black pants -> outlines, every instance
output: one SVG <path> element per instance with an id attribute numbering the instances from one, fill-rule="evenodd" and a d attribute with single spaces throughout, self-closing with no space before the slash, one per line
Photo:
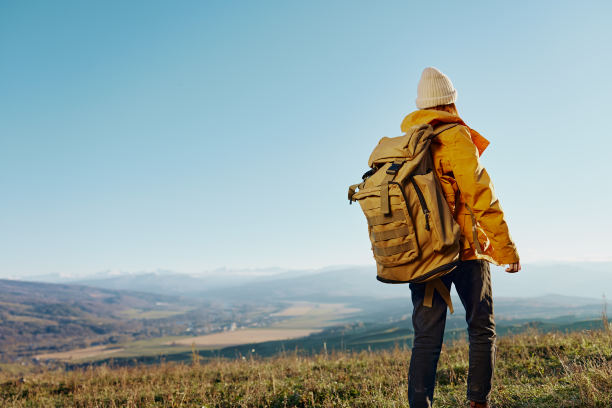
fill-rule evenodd
<path id="1" fill-rule="evenodd" d="M 495 349 L 495 329 L 489 263 L 483 260 L 471 260 L 463 262 L 452 272 L 441 278 L 449 290 L 453 282 L 465 309 L 469 338 L 469 367 L 467 383 L 467 396 L 470 401 L 487 402 L 490 392 L 494 365 Z M 414 309 L 413 314 L 414 340 L 409 370 L 408 391 L 410 408 L 430 407 L 433 401 L 437 365 L 442 346 L 447 310 L 447 305 L 436 290 L 431 308 L 423 306 L 423 301 L 426 284 L 410 284 Z"/>

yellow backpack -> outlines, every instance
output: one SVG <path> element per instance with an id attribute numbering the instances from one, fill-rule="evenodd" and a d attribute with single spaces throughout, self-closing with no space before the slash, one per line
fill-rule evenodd
<path id="1" fill-rule="evenodd" d="M 392 138 L 383 137 L 370 156 L 368 164 L 371 169 L 362 176 L 363 182 L 349 187 L 348 197 L 350 202 L 358 201 L 367 219 L 369 236 L 377 266 L 377 280 L 387 283 L 422 283 L 427 282 L 424 305 L 431 306 L 434 288 L 438 290 L 453 313 L 449 290 L 438 278 L 452 271 L 459 264 L 460 241 L 460 227 L 453 218 L 436 174 L 429 146 L 433 138 L 458 124 L 447 124 L 434 129 L 428 124 L 413 126 L 405 135 Z"/>

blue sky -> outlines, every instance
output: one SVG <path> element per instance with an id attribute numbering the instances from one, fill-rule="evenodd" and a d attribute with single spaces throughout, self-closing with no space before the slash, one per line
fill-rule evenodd
<path id="1" fill-rule="evenodd" d="M 215 268 L 312 267 L 341 264 L 372 264 L 365 222 L 358 207 L 347 205 L 346 190 L 366 170 L 369 153 L 381 136 L 397 136 L 402 118 L 415 108 L 416 85 L 423 67 L 434 65 L 450 76 L 459 92 L 458 107 L 463 118 L 492 142 L 481 159 L 492 177 L 523 262 L 611 259 L 612 195 L 607 175 L 612 173 L 610 115 L 612 56 L 611 2 L 550 2 L 264 1 L 132 1 L 2 1 L 0 9 L 0 277 L 52 273 L 90 273 L 110 269 L 134 271 L 162 268 L 192 273 Z"/>

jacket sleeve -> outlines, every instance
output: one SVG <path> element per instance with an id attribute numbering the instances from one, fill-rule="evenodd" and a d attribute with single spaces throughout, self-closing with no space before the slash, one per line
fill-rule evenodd
<path id="1" fill-rule="evenodd" d="M 501 206 L 495 194 L 491 180 L 485 168 L 480 164 L 478 151 L 471 139 L 469 131 L 465 126 L 458 127 L 453 139 L 450 164 L 463 200 L 473 212 L 476 220 L 489 238 L 493 249 L 493 259 L 500 264 L 508 264 L 518 262 L 519 258 L 516 247 L 510 235 Z"/>

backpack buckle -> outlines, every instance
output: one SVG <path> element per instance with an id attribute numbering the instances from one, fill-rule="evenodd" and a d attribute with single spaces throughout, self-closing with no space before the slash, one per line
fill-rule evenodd
<path id="1" fill-rule="evenodd" d="M 376 172 L 376 169 L 372 168 L 366 172 L 362 175 L 362 180 L 364 181 L 371 176 Z"/>
<path id="2" fill-rule="evenodd" d="M 386 174 L 395 175 L 397 172 L 401 167 L 403 163 L 399 163 L 393 162 L 390 167 L 386 170 Z"/>

